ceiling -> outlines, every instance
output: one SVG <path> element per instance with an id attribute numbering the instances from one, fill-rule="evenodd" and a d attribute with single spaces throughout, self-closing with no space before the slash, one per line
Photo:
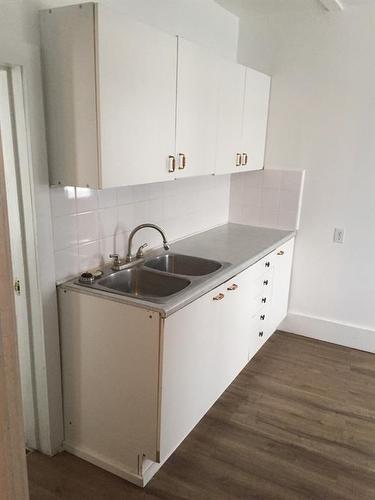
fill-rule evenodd
<path id="1" fill-rule="evenodd" d="M 335 0 L 326 1 L 316 0 L 214 0 L 226 9 L 238 16 L 251 15 L 268 15 L 273 13 L 288 12 L 292 11 L 296 12 L 317 11 L 324 11 L 323 3 L 330 3 L 334 4 Z M 375 0 L 336 0 L 340 2 L 345 9 L 355 7 L 362 6 L 366 4 L 375 4 Z"/>

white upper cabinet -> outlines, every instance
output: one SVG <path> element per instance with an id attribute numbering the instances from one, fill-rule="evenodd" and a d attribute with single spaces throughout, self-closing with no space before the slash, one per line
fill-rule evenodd
<path id="1" fill-rule="evenodd" d="M 124 16 L 98 5 L 97 41 L 98 51 L 98 83 L 101 159 L 102 169 L 101 173 L 103 186 L 128 185 L 167 180 L 171 177 L 168 171 L 168 156 L 174 154 L 176 76 L 177 52 L 177 39 L 147 26 L 130 20 Z"/>
<path id="2" fill-rule="evenodd" d="M 85 5 L 41 11 L 42 52 L 48 157 L 50 180 L 52 184 L 99 187 L 99 165 L 100 161 L 98 138 L 96 75 L 94 17 L 94 7 L 91 3 Z"/>
<path id="3" fill-rule="evenodd" d="M 161 181 L 174 178 L 169 172 L 169 155 L 174 155 L 175 143 L 176 72 L 177 64 L 177 38 L 131 20 L 126 16 L 95 4 L 90 3 L 43 11 L 41 19 L 42 29 L 44 73 L 46 97 L 48 147 L 51 183 L 101 188 Z"/>
<path id="4" fill-rule="evenodd" d="M 229 173 L 263 168 L 270 81 L 269 77 L 240 65 L 222 60 L 210 52 L 182 38 L 166 34 L 104 7 L 100 4 L 86 3 L 79 5 L 46 10 L 41 12 L 42 48 L 50 183 L 97 188 L 103 188 L 157 182 L 188 176 Z"/>
<path id="5" fill-rule="evenodd" d="M 242 160 L 243 170 L 258 170 L 263 168 L 264 161 L 269 103 L 270 87 L 271 80 L 269 76 L 254 70 L 250 68 L 246 68 L 246 80 L 244 100 L 244 108 L 242 138 Z"/>
<path id="6" fill-rule="evenodd" d="M 220 66 L 220 85 L 219 102 L 218 125 L 216 156 L 216 173 L 219 174 L 237 172 L 242 169 L 241 165 L 243 148 L 242 139 L 242 128 L 246 69 L 244 66 L 228 61 L 222 60 Z"/>
<path id="7" fill-rule="evenodd" d="M 214 173 L 218 106 L 219 60 L 208 51 L 184 39 L 179 37 L 178 46 L 177 106 L 176 135 L 176 176 L 194 176 Z"/>
<path id="8" fill-rule="evenodd" d="M 219 111 L 217 140 L 216 173 L 220 174 L 262 169 L 264 165 L 264 159 L 270 88 L 270 77 L 246 67 L 225 61 L 221 62 Z"/>

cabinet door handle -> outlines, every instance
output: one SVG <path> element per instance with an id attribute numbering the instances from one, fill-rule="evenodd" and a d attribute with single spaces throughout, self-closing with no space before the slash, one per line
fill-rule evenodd
<path id="1" fill-rule="evenodd" d="M 237 284 L 234 284 L 230 285 L 227 289 L 228 291 L 232 291 L 237 289 L 238 287 L 238 285 Z"/>
<path id="2" fill-rule="evenodd" d="M 269 282 L 268 280 L 264 280 L 263 283 L 264 286 L 267 286 Z"/>
<path id="3" fill-rule="evenodd" d="M 242 157 L 241 153 L 237 153 L 236 156 L 236 166 L 241 166 Z"/>
<path id="4" fill-rule="evenodd" d="M 248 155 L 247 153 L 243 153 L 242 155 L 242 159 L 241 164 L 243 166 L 247 165 L 248 161 Z"/>
<path id="5" fill-rule="evenodd" d="M 264 333 L 263 331 L 260 331 L 258 335 L 260 336 L 258 337 L 262 337 Z"/>
<path id="6" fill-rule="evenodd" d="M 284 255 L 285 252 L 281 250 L 282 251 L 280 251 L 276 254 L 282 256 L 280 255 Z"/>
<path id="7" fill-rule="evenodd" d="M 265 320 L 265 315 L 263 314 L 261 315 L 260 316 L 260 320 Z"/>
<path id="8" fill-rule="evenodd" d="M 175 157 L 173 155 L 169 155 L 168 159 L 169 161 L 169 165 L 168 172 L 171 173 L 175 171 Z"/>
<path id="9" fill-rule="evenodd" d="M 265 267 L 269 268 L 270 266 L 270 262 L 269 261 L 265 263 Z"/>
<path id="10" fill-rule="evenodd" d="M 180 170 L 185 169 L 186 165 L 186 155 L 182 153 L 179 153 L 179 165 L 178 167 Z"/>
<path id="11" fill-rule="evenodd" d="M 261 300 L 262 303 L 266 303 L 267 302 L 267 298 L 265 297 L 264 296 Z"/>
<path id="12" fill-rule="evenodd" d="M 224 298 L 224 294 L 222 293 L 220 293 L 212 298 L 214 299 L 212 300 L 217 301 L 222 300 Z"/>

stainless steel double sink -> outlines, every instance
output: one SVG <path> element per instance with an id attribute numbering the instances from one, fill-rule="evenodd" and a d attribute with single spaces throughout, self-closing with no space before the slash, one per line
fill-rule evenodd
<path id="1" fill-rule="evenodd" d="M 147 259 L 141 264 L 118 271 L 111 270 L 104 272 L 103 276 L 95 280 L 92 284 L 86 285 L 81 285 L 92 288 L 153 302 L 165 302 L 171 296 L 183 291 L 193 283 L 198 285 L 201 281 L 205 279 L 210 275 L 216 273 L 229 264 L 222 262 L 191 256 L 173 253 L 169 252 L 152 258 Z"/>

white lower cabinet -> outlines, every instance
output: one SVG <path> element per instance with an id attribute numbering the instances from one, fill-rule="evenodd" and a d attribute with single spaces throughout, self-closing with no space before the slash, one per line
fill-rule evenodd
<path id="1" fill-rule="evenodd" d="M 294 239 L 291 239 L 274 252 L 274 261 L 273 284 L 272 298 L 271 319 L 271 327 L 274 331 L 286 316 L 288 307 L 289 294 L 294 246 Z"/>
<path id="2" fill-rule="evenodd" d="M 168 457 L 193 428 L 246 364 L 248 360 L 248 320 L 246 312 L 246 279 L 239 275 L 166 319 L 162 336 L 163 347 L 161 409 L 160 450 L 162 461 Z"/>
<path id="3" fill-rule="evenodd" d="M 233 278 L 166 318 L 161 318 L 158 313 L 94 295 L 89 295 L 67 288 L 59 288 L 64 405 L 65 449 L 143 487 L 189 433 L 274 331 L 285 316 L 287 308 L 294 238 Z"/>

